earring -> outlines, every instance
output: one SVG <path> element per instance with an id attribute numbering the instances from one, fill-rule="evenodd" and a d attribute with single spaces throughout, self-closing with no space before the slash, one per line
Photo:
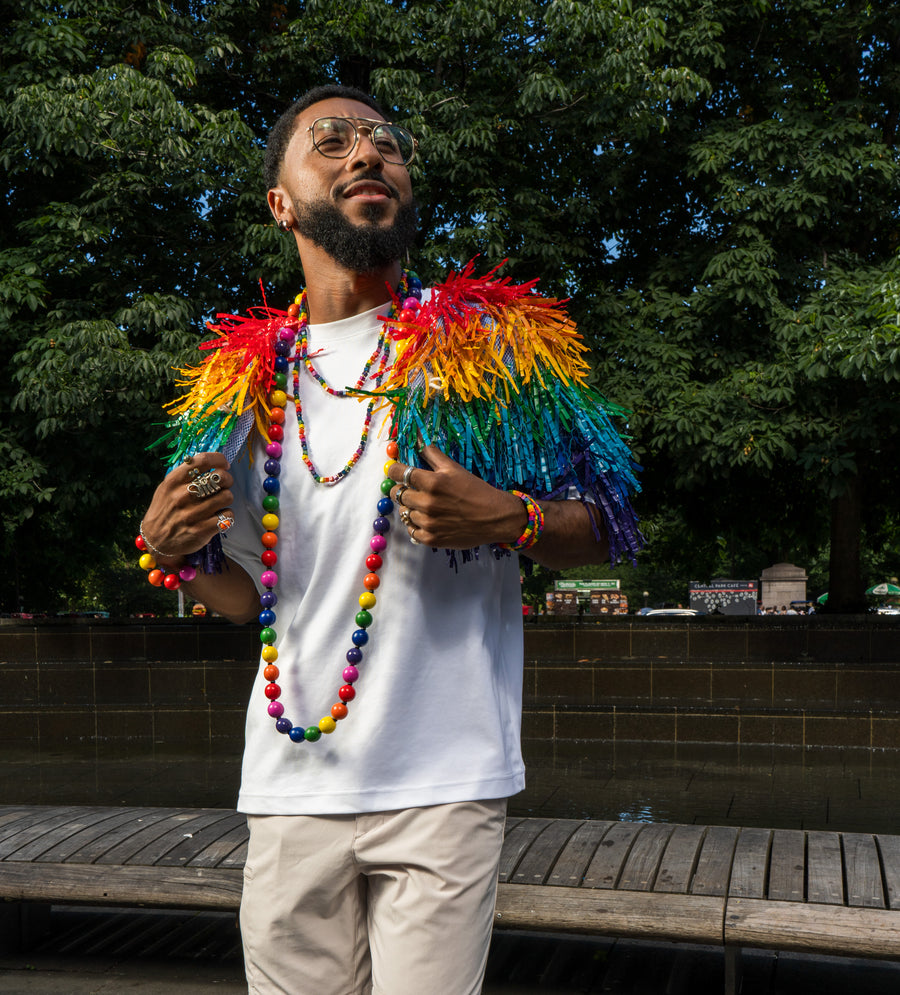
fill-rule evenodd
<path id="1" fill-rule="evenodd" d="M 276 223 L 281 232 L 285 234 L 292 230 L 292 223 L 285 219 L 281 219 Z"/>

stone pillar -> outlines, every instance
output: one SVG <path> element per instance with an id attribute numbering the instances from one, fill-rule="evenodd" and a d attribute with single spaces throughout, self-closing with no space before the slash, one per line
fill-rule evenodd
<path id="1" fill-rule="evenodd" d="M 782 605 L 789 608 L 791 601 L 807 601 L 806 586 L 807 576 L 803 568 L 790 563 L 782 562 L 765 569 L 761 574 L 761 603 L 764 608 L 774 607 L 780 609 Z"/>

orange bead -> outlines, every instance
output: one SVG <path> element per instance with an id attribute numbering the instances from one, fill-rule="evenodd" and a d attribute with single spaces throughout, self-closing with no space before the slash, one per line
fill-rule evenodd
<path id="1" fill-rule="evenodd" d="M 366 589 L 370 591 L 377 589 L 380 584 L 380 580 L 377 574 L 373 573 L 368 573 L 364 579 L 363 584 Z"/>
<path id="2" fill-rule="evenodd" d="M 264 668 L 263 675 L 268 682 L 274 682 L 279 676 L 280 672 L 278 667 L 273 664 L 270 664 Z"/>
<path id="3" fill-rule="evenodd" d="M 331 709 L 331 715 L 336 720 L 340 720 L 346 717 L 348 713 L 348 709 L 346 705 L 342 703 L 335 703 Z"/>
<path id="4" fill-rule="evenodd" d="M 297 317 L 300 312 L 300 307 L 298 303 L 293 303 L 287 308 L 287 313 L 292 317 Z"/>
<path id="5" fill-rule="evenodd" d="M 162 586 L 165 576 L 164 572 L 158 568 L 151 570 L 148 574 L 148 581 L 154 586 Z"/>
<path id="6" fill-rule="evenodd" d="M 272 408 L 269 417 L 271 422 L 277 424 L 283 424 L 285 417 L 285 413 L 283 408 Z"/>
<path id="7" fill-rule="evenodd" d="M 395 460 L 399 457 L 399 447 L 396 441 L 391 440 L 387 445 L 386 450 L 387 455 L 391 458 Z"/>
<path id="8" fill-rule="evenodd" d="M 267 530 L 261 537 L 261 541 L 263 546 L 270 549 L 275 547 L 278 541 L 278 537 L 276 533 Z"/>

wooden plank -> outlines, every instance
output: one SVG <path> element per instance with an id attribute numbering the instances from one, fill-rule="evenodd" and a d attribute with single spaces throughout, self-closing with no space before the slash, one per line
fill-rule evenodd
<path id="1" fill-rule="evenodd" d="M 247 858 L 249 840 L 245 840 L 243 843 L 221 860 L 218 866 L 224 869 L 231 868 L 238 868 L 243 869 Z"/>
<path id="2" fill-rule="evenodd" d="M 708 827 L 702 844 L 690 890 L 691 894 L 699 895 L 726 896 L 729 887 L 731 864 L 739 832 L 738 828 L 724 827 Z"/>
<path id="3" fill-rule="evenodd" d="M 31 811 L 31 807 L 27 806 L 0 806 L 0 840 L 11 832 L 18 831 L 11 825 L 28 817 Z"/>
<path id="4" fill-rule="evenodd" d="M 611 889 L 616 887 L 633 841 L 646 824 L 618 822 L 613 824 L 602 839 L 585 873 L 583 887 L 590 888 Z"/>
<path id="5" fill-rule="evenodd" d="M 726 944 L 812 953 L 895 959 L 900 958 L 900 917 L 890 911 L 819 904 L 733 898 L 729 898 L 726 910 L 724 935 Z"/>
<path id="6" fill-rule="evenodd" d="M 16 830 L 5 837 L 0 844 L 0 861 L 14 857 L 17 851 L 37 840 L 48 832 L 78 816 L 79 812 L 83 812 L 85 807 L 71 806 L 64 807 L 48 806 L 36 806 L 33 813 L 14 826 Z"/>
<path id="7" fill-rule="evenodd" d="M 511 829 L 507 828 L 502 848 L 499 869 L 499 880 L 506 883 L 514 873 L 522 856 L 531 845 L 535 839 L 552 820 L 539 818 L 521 821 Z"/>
<path id="8" fill-rule="evenodd" d="M 136 823 L 131 833 L 122 837 L 120 841 L 97 857 L 94 862 L 109 865 L 127 863 L 137 854 L 150 848 L 161 839 L 171 840 L 172 833 L 182 834 L 191 830 L 187 827 L 195 820 L 202 817 L 204 809 L 166 809 L 161 811 L 161 819 L 142 820 L 140 824 Z M 152 860 L 145 860 L 147 864 Z"/>
<path id="9" fill-rule="evenodd" d="M 767 896 L 769 900 L 780 901 L 800 902 L 804 901 L 805 885 L 806 841 L 804 832 L 797 830 L 776 830 L 773 834 L 768 881 Z"/>
<path id="10" fill-rule="evenodd" d="M 85 808 L 76 815 L 69 817 L 66 821 L 47 831 L 30 843 L 16 851 L 15 860 L 44 860 L 47 853 L 61 844 L 66 844 L 83 831 L 95 833 L 103 833 L 104 826 L 116 811 L 108 808 Z"/>
<path id="11" fill-rule="evenodd" d="M 582 823 L 578 820 L 556 819 L 538 836 L 521 859 L 511 879 L 513 883 L 526 884 L 544 884 L 549 876 L 561 850 Z"/>
<path id="12" fill-rule="evenodd" d="M 101 809 L 103 816 L 101 821 L 94 822 L 77 832 L 73 832 L 41 854 L 36 860 L 40 862 L 49 862 L 53 863 L 64 862 L 81 849 L 99 840 L 109 839 L 110 834 L 120 826 L 133 824 L 136 818 L 151 816 L 156 809 L 150 807 L 141 809 L 129 808 L 110 808 Z"/>
<path id="13" fill-rule="evenodd" d="M 841 833 L 843 850 L 847 892 L 847 904 L 852 907 L 884 909 L 886 905 L 882 883 L 880 859 L 874 836 L 866 834 L 855 834 Z"/>
<path id="14" fill-rule="evenodd" d="M 167 824 L 172 817 L 174 810 L 162 808 L 151 809 L 149 814 L 143 814 L 148 810 L 129 808 L 124 810 L 125 818 L 117 818 L 114 825 L 109 828 L 107 832 L 91 838 L 66 856 L 66 861 L 73 863 L 93 863 L 129 839 L 139 832 L 149 833 L 154 826 Z"/>
<path id="15" fill-rule="evenodd" d="M 553 868 L 547 884 L 561 886 L 581 886 L 586 871 L 603 835 L 614 823 L 606 821 L 588 821 L 582 823 L 566 844 Z"/>
<path id="16" fill-rule="evenodd" d="M 840 835 L 834 832 L 812 831 L 807 834 L 807 880 L 806 901 L 818 904 L 844 905 L 844 887 Z"/>
<path id="17" fill-rule="evenodd" d="M 214 834 L 217 824 L 230 817 L 231 813 L 226 810 L 205 810 L 201 813 L 195 813 L 194 817 L 171 827 L 166 833 L 154 839 L 125 859 L 122 863 L 150 866 L 164 863 L 171 852 L 180 847 L 182 853 L 186 851 L 192 856 L 201 850 L 205 844 L 200 841 L 208 831 L 211 839 L 216 838 Z M 104 856 L 98 863 L 106 862 Z"/>
<path id="18" fill-rule="evenodd" d="M 21 862 L 0 862 L 0 894 L 13 900 L 110 904 L 128 906 L 147 906 L 177 908 L 211 908 L 232 910 L 239 908 L 243 877 L 239 870 L 145 867 L 90 864 L 40 864 Z"/>
<path id="19" fill-rule="evenodd" d="M 197 829 L 188 834 L 182 832 L 182 839 L 154 863 L 165 866 L 176 866 L 188 864 L 192 866 L 202 866 L 194 861 L 206 848 L 234 828 L 236 823 L 243 824 L 244 835 L 247 834 L 246 821 L 237 816 L 233 812 L 223 810 L 221 818 Z"/>
<path id="20" fill-rule="evenodd" d="M 687 896 L 646 892 L 506 884 L 501 884 L 498 889 L 494 926 L 501 929 L 518 929 L 605 935 L 722 945 L 723 936 L 724 898 Z"/>
<path id="21" fill-rule="evenodd" d="M 887 904 L 890 909 L 900 909 L 900 836 L 888 835 L 876 835 L 876 841 L 881 857 L 886 893 Z"/>
<path id="22" fill-rule="evenodd" d="M 706 827 L 693 825 L 676 825 L 666 847 L 654 886 L 655 892 L 687 894 L 696 869 L 703 840 L 705 836 Z"/>
<path id="23" fill-rule="evenodd" d="M 635 840 L 626 859 L 617 887 L 622 890 L 649 891 L 653 889 L 664 851 L 675 826 L 665 824 L 647 824 Z"/>
<path id="24" fill-rule="evenodd" d="M 764 898 L 766 893 L 766 877 L 772 834 L 772 830 L 750 828 L 746 829 L 742 828 L 736 844 L 732 866 L 728 894 L 735 897 Z"/>
<path id="25" fill-rule="evenodd" d="M 245 816 L 236 813 L 236 821 L 220 838 L 207 845 L 203 850 L 190 860 L 190 866 L 197 867 L 215 867 L 221 864 L 238 848 L 247 844 L 249 836 L 249 830 Z"/>

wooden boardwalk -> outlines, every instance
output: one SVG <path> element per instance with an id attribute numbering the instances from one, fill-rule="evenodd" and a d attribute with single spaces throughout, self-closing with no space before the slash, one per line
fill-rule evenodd
<path id="1" fill-rule="evenodd" d="M 496 927 L 714 944 L 735 952 L 745 946 L 870 957 L 900 959 L 900 836 L 747 828 L 510 817 L 502 854 L 496 912 Z M 48 806 L 0 806 L 0 898 L 22 902 L 93 903 L 138 906 L 234 909 L 239 904 L 248 833 L 244 817 L 230 810 Z"/>

